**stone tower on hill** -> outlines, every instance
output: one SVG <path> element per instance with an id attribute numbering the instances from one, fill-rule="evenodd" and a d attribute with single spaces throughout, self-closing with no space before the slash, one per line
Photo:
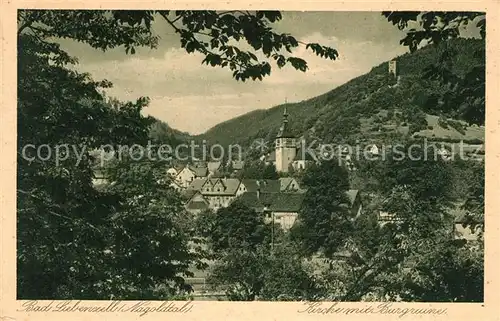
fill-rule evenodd
<path id="1" fill-rule="evenodd" d="M 391 73 L 396 77 L 398 76 L 397 71 L 397 62 L 394 60 L 390 60 L 388 64 L 388 71 L 390 75 Z"/>

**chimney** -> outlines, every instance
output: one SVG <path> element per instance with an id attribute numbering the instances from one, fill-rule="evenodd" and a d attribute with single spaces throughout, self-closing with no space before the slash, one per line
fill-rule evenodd
<path id="1" fill-rule="evenodd" d="M 260 186 L 259 186 L 256 191 L 257 199 L 260 200 Z"/>

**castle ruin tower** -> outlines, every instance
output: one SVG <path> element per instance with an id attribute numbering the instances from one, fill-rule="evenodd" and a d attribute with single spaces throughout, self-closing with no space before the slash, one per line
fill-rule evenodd
<path id="1" fill-rule="evenodd" d="M 388 70 L 389 74 L 393 74 L 395 78 L 396 77 L 398 76 L 397 71 L 397 64 L 396 60 L 390 60 L 388 64 Z"/>
<path id="2" fill-rule="evenodd" d="M 297 144 L 296 139 L 291 133 L 288 124 L 288 115 L 285 107 L 283 117 L 283 122 L 281 127 L 275 140 L 276 168 L 277 172 L 288 172 L 289 165 L 292 163 L 295 158 L 297 150 Z"/>

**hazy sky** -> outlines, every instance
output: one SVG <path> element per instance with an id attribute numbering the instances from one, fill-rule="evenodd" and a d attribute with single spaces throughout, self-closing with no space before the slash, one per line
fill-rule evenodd
<path id="1" fill-rule="evenodd" d="M 374 66 L 408 51 L 398 43 L 404 33 L 383 18 L 379 12 L 284 12 L 282 21 L 273 25 L 277 31 L 290 33 L 303 42 L 316 42 L 333 47 L 339 51 L 339 59 L 334 61 L 325 60 L 308 53 L 303 47 L 297 48 L 295 55 L 308 60 L 309 70 L 305 73 L 294 70 L 291 66 L 280 69 L 274 68 L 270 76 L 261 81 L 240 83 L 233 80 L 231 70 L 201 65 L 202 55 L 188 54 L 181 48 L 179 39 L 168 25 L 160 21 L 154 24 L 154 30 L 161 38 L 158 48 L 153 50 L 138 47 L 135 55 L 126 55 L 123 48 L 105 52 L 94 50 L 85 44 L 64 42 L 63 47 L 80 59 L 79 69 L 91 73 L 94 79 L 108 79 L 115 85 L 107 93 L 122 100 L 133 100 L 141 96 L 148 96 L 151 100 L 150 106 L 144 112 L 167 122 L 172 127 L 195 134 L 200 133 L 221 122 L 256 109 L 265 109 L 284 102 L 285 98 L 290 102 L 300 101 L 326 92 L 357 76 L 364 74 Z"/>

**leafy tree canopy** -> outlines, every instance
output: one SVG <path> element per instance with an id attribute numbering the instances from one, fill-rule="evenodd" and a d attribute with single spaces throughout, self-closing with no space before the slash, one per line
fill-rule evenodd
<path id="1" fill-rule="evenodd" d="M 152 24 L 158 19 L 165 21 L 180 37 L 181 46 L 188 53 L 198 52 L 204 55 L 203 63 L 215 67 L 229 68 L 233 73 L 233 77 L 237 80 L 257 79 L 261 80 L 272 72 L 270 61 L 274 61 L 279 68 L 289 65 L 302 72 L 308 69 L 307 62 L 301 58 L 292 55 L 294 49 L 303 44 L 308 50 L 323 58 L 334 60 L 339 56 L 335 49 L 316 43 L 303 43 L 289 34 L 278 34 L 272 28 L 272 24 L 282 19 L 280 11 L 257 11 L 253 12 L 237 10 L 231 11 L 179 11 L 157 10 L 135 11 L 119 10 L 82 10 L 74 11 L 60 10 L 56 11 L 24 10 L 19 13 L 20 26 L 18 31 L 19 35 L 27 30 L 43 38 L 68 38 L 88 43 L 93 47 L 104 50 L 116 47 L 124 46 L 127 53 L 134 54 L 136 46 L 146 46 L 156 48 L 160 36 L 153 33 Z M 243 50 L 234 45 L 244 39 L 252 50 Z M 264 58 L 257 58 L 257 53 L 261 54 Z"/>
<path id="2" fill-rule="evenodd" d="M 352 224 L 349 209 L 349 200 L 346 193 L 349 188 L 348 171 L 339 165 L 337 160 L 330 161 L 324 161 L 320 164 L 307 169 L 302 180 L 302 184 L 307 190 L 303 204 L 298 216 L 298 221 L 292 228 L 292 234 L 295 239 L 303 245 L 303 249 L 306 253 L 311 254 L 320 250 L 328 257 L 333 256 L 339 248 L 343 246 L 347 236 L 352 230 Z"/>
<path id="3" fill-rule="evenodd" d="M 122 298 L 136 298 L 167 297 L 184 288 L 182 278 L 187 272 L 187 266 L 197 259 L 189 250 L 186 241 L 189 225 L 180 218 L 183 214 L 179 195 L 158 180 L 158 170 L 143 162 L 133 166 L 128 162 L 114 164 L 115 168 L 107 174 L 116 184 L 101 190 L 95 188 L 93 182 L 95 161 L 91 151 L 105 144 L 113 146 L 139 144 L 145 146 L 149 137 L 162 141 L 166 130 L 161 124 L 150 130 L 153 119 L 141 116 L 141 110 L 149 103 L 147 98 L 125 103 L 104 96 L 103 90 L 113 85 L 107 81 L 94 81 L 89 74 L 76 72 L 71 67 L 79 61 L 60 48 L 57 40 L 63 38 L 85 43 L 100 50 L 123 47 L 127 53 L 134 54 L 137 47 L 157 48 L 160 35 L 153 33 L 152 24 L 157 18 L 169 24 L 179 35 L 181 45 L 187 53 L 198 52 L 204 54 L 206 64 L 231 69 L 236 80 L 261 79 L 271 72 L 270 61 L 275 61 L 279 68 L 288 65 L 304 72 L 308 63 L 290 53 L 301 44 L 292 35 L 275 33 L 270 25 L 281 18 L 280 12 L 149 11 L 72 10 L 19 10 L 18 15 L 18 178 L 17 184 L 18 204 L 17 212 L 18 230 L 18 297 L 25 299 L 97 298 L 108 299 L 114 294 Z M 46 153 L 48 161 L 36 159 L 34 150 L 24 150 L 27 144 L 56 146 L 65 145 L 68 149 L 58 164 Z M 311 51 L 327 59 L 336 59 L 337 51 L 317 44 L 303 44 Z M 243 39 L 253 49 L 245 51 L 234 44 Z M 151 292 L 153 284 L 163 286 L 163 292 Z M 265 58 L 258 60 L 257 52 Z M 173 243 L 176 251 L 170 251 Z"/>

